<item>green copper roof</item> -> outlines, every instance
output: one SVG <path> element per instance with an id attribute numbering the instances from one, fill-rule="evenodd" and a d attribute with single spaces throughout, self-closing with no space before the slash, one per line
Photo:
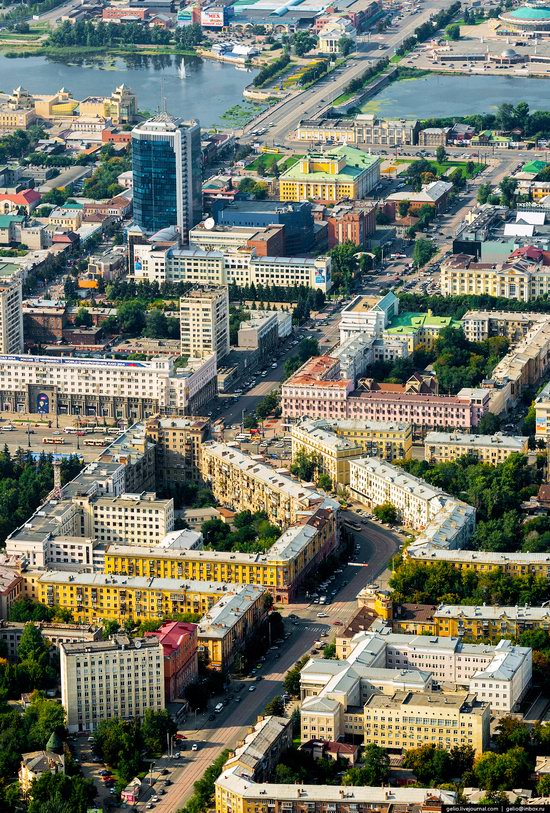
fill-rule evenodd
<path id="1" fill-rule="evenodd" d="M 522 20 L 550 20 L 550 8 L 546 7 L 540 7 L 522 6 L 504 14 L 504 16 Z"/>
<path id="2" fill-rule="evenodd" d="M 540 173 L 548 166 L 547 162 L 539 160 L 534 160 L 525 164 L 522 169 L 522 172 L 531 173 Z"/>
<path id="3" fill-rule="evenodd" d="M 389 334 L 397 335 L 412 334 L 423 328 L 428 328 L 443 329 L 448 326 L 455 328 L 461 327 L 461 323 L 449 317 L 444 317 L 434 316 L 428 313 L 422 313 L 404 312 L 392 320 L 390 327 L 385 330 Z"/>

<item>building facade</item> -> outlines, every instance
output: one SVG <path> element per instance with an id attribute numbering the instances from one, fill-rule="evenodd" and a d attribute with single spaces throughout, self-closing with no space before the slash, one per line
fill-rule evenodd
<path id="1" fill-rule="evenodd" d="M 189 482 L 197 483 L 200 478 L 200 451 L 202 444 L 207 438 L 209 423 L 208 418 L 194 417 L 183 418 L 175 416 L 163 418 L 157 416 L 147 419 L 145 426 L 145 434 L 155 445 L 155 469 L 157 489 L 164 489 L 170 485 Z"/>
<path id="2" fill-rule="evenodd" d="M 280 196 L 283 201 L 318 200 L 333 203 L 344 199 L 355 200 L 365 198 L 380 181 L 380 158 L 348 146 L 339 146 L 325 152 L 311 152 L 304 156 L 294 165 L 281 174 L 279 181 Z"/>
<path id="3" fill-rule="evenodd" d="M 196 121 L 184 121 L 162 113 L 135 127 L 132 132 L 133 208 L 135 224 L 146 233 L 153 233 L 163 228 L 176 225 L 183 241 L 187 242 L 189 229 L 201 220 L 202 210 L 200 124 Z"/>
<path id="4" fill-rule="evenodd" d="M 424 440 L 424 448 L 425 460 L 433 463 L 450 462 L 466 455 L 484 463 L 495 465 L 500 464 L 512 454 L 528 454 L 528 438 L 523 436 L 507 436 L 500 433 L 493 435 L 485 435 L 465 434 L 458 432 L 449 433 L 441 432 L 428 432 Z"/>
<path id="5" fill-rule="evenodd" d="M 229 352 L 229 295 L 227 286 L 196 288 L 180 298 L 180 330 L 181 352 L 183 356 L 198 358 L 207 357 L 215 353 L 218 364 Z"/>
<path id="6" fill-rule="evenodd" d="M 118 635 L 109 640 L 93 642 L 88 644 L 62 644 L 60 648 L 61 685 L 62 704 L 66 713 L 68 731 L 74 733 L 93 731 L 101 720 L 115 717 L 123 719 L 141 718 L 147 709 L 158 711 L 164 708 L 164 664 L 160 642 L 155 638 L 132 639 L 123 635 Z"/>
<path id="7" fill-rule="evenodd" d="M 167 621 L 160 626 L 158 630 L 144 633 L 146 638 L 153 637 L 158 639 L 162 647 L 164 663 L 164 684 L 165 702 L 169 703 L 182 696 L 185 687 L 196 680 L 198 675 L 197 628 L 195 624 L 178 621 Z"/>
<path id="8" fill-rule="evenodd" d="M 521 259 L 501 264 L 477 262 L 471 255 L 453 255 L 441 264 L 440 287 L 442 296 L 487 295 L 527 302 L 538 297 L 545 296 L 550 292 L 550 268 L 538 263 L 530 263 Z"/>
<path id="9" fill-rule="evenodd" d="M 21 279 L 15 278 L 9 281 L 0 280 L 0 354 L 19 354 L 23 352 L 23 324 L 22 301 L 22 284 Z"/>

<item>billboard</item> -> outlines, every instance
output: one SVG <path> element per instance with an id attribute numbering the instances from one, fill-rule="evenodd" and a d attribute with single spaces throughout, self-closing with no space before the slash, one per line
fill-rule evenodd
<path id="1" fill-rule="evenodd" d="M 545 435 L 547 431 L 547 418 L 546 414 L 541 415 L 536 415 L 536 435 L 544 434 Z"/>
<path id="2" fill-rule="evenodd" d="M 209 8 L 201 11 L 201 25 L 205 27 L 210 27 L 223 28 L 226 24 L 226 13 L 224 7 L 218 7 L 214 8 Z"/>

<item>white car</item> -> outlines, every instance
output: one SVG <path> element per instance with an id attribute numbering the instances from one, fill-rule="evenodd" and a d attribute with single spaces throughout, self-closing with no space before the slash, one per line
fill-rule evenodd
<path id="1" fill-rule="evenodd" d="M 318 612 L 317 615 L 318 618 L 327 618 L 328 616 L 328 614 L 323 612 Z"/>
<path id="2" fill-rule="evenodd" d="M 248 690 L 250 692 L 254 692 L 256 690 L 256 686 L 252 685 L 251 685 Z"/>
<path id="3" fill-rule="evenodd" d="M 194 743 L 192 746 L 191 750 L 196 752 L 197 751 L 199 750 L 199 747 L 197 743 Z"/>

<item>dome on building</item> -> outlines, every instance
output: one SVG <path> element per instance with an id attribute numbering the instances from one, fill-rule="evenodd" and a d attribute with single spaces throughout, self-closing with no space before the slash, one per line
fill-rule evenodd
<path id="1" fill-rule="evenodd" d="M 501 58 L 510 59 L 518 58 L 520 56 L 517 51 L 514 51 L 516 50 L 509 48 L 511 49 L 504 49 L 501 53 Z"/>
<path id="2" fill-rule="evenodd" d="M 504 17 L 510 18 L 521 21 L 550 21 L 550 7 L 544 6 L 529 6 L 525 5 L 513 10 L 502 15 Z"/>

